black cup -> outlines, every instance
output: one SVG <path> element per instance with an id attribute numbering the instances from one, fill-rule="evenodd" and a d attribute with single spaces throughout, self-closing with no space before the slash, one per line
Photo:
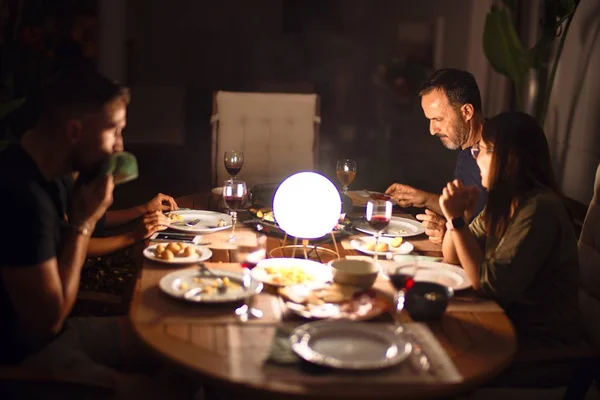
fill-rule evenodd
<path id="1" fill-rule="evenodd" d="M 405 308 L 413 320 L 418 321 L 423 321 L 440 319 L 447 307 L 450 299 L 452 298 L 454 293 L 453 289 L 445 286 L 430 282 L 415 282 L 407 291 L 405 295 Z"/>

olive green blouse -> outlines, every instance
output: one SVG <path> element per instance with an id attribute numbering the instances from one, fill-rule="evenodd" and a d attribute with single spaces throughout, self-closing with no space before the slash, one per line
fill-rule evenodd
<path id="1" fill-rule="evenodd" d="M 502 237 L 497 237 L 487 234 L 482 212 L 471 224 L 470 228 L 485 252 L 485 258 L 480 267 L 481 292 L 499 303 L 504 309 L 514 325 L 521 345 L 544 347 L 562 344 L 569 345 L 579 343 L 581 336 L 579 321 L 578 292 L 578 257 L 577 242 L 570 216 L 561 199 L 553 192 L 547 189 L 537 188 L 529 192 L 522 200 Z"/>

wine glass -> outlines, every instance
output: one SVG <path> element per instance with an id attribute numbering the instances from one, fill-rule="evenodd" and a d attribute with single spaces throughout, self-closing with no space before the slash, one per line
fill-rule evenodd
<path id="1" fill-rule="evenodd" d="M 239 151 L 232 150 L 230 151 L 225 151 L 224 162 L 225 167 L 231 178 L 231 180 L 235 180 L 236 177 L 239 173 L 243 166 L 244 161 L 244 157 L 243 152 Z"/>
<path id="2" fill-rule="evenodd" d="M 371 200 L 367 203 L 366 212 L 366 218 L 370 225 L 375 231 L 375 247 L 374 258 L 377 262 L 379 240 L 382 232 L 388 226 L 392 216 L 393 205 L 391 201 L 381 200 Z"/>
<path id="3" fill-rule="evenodd" d="M 337 160 L 336 171 L 337 177 L 342 185 L 342 193 L 346 194 L 348 190 L 348 186 L 352 183 L 356 176 L 357 166 L 356 161 L 348 159 Z"/>
<path id="4" fill-rule="evenodd" d="M 232 252 L 232 260 L 241 264 L 243 273 L 242 284 L 244 290 L 250 290 L 252 283 L 252 276 L 250 270 L 256 266 L 260 261 L 266 258 L 266 245 L 267 237 L 263 234 L 257 234 L 248 236 L 244 235 L 244 239 L 240 241 Z M 244 298 L 244 304 L 236 309 L 235 312 L 241 321 L 245 322 L 249 319 L 258 319 L 264 316 L 262 311 L 251 306 L 250 301 L 250 295 Z"/>
<path id="5" fill-rule="evenodd" d="M 232 243 L 236 243 L 235 230 L 237 219 L 237 211 L 243 202 L 247 193 L 247 187 L 244 181 L 231 180 L 225 181 L 223 188 L 223 199 L 227 207 L 230 209 L 233 222 L 231 235 L 226 242 Z"/>
<path id="6" fill-rule="evenodd" d="M 396 290 L 396 294 L 395 298 L 393 312 L 395 321 L 395 313 L 402 311 L 404 304 L 405 294 L 408 289 L 413 286 L 418 268 L 418 258 L 414 256 L 405 261 L 396 265 L 388 274 L 390 281 Z"/>

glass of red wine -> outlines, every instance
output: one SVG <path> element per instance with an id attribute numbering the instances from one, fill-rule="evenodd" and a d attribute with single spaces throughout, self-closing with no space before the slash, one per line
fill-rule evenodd
<path id="1" fill-rule="evenodd" d="M 256 266 L 260 261 L 266 258 L 267 252 L 267 237 L 263 234 L 258 234 L 254 235 L 244 235 L 236 245 L 232 252 L 232 260 L 241 264 L 242 268 L 242 285 L 245 290 L 249 290 L 253 279 L 250 270 Z M 241 321 L 245 322 L 249 319 L 258 319 L 263 317 L 262 310 L 252 307 L 250 303 L 252 296 L 246 296 L 243 304 L 234 311 Z"/>
<path id="2" fill-rule="evenodd" d="M 247 194 L 247 187 L 244 181 L 231 180 L 225 181 L 223 188 L 223 198 L 226 205 L 230 210 L 233 222 L 231 235 L 226 242 L 232 243 L 236 243 L 235 230 L 237 219 L 237 212 L 244 200 Z"/>
<path id="3" fill-rule="evenodd" d="M 231 177 L 231 180 L 234 180 L 241 170 L 243 166 L 244 161 L 244 157 L 243 152 L 239 151 L 232 150 L 225 152 L 224 160 L 224 164 L 227 171 Z"/>
<path id="4" fill-rule="evenodd" d="M 367 203 L 366 212 L 366 219 L 371 227 L 371 228 L 375 230 L 375 238 L 376 242 L 375 244 L 374 259 L 377 260 L 379 240 L 382 233 L 388 226 L 392 216 L 393 205 L 391 201 L 381 200 L 371 200 Z"/>
<path id="5" fill-rule="evenodd" d="M 394 320 L 396 313 L 402 311 L 404 307 L 405 292 L 413 286 L 418 268 L 418 261 L 416 257 L 412 257 L 404 262 L 395 266 L 394 268 L 390 270 L 388 276 L 392 285 L 396 289 L 396 293 L 393 310 L 392 308 Z"/>

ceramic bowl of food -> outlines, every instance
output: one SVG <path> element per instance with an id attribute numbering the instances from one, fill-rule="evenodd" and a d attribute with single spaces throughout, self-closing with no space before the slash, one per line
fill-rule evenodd
<path id="1" fill-rule="evenodd" d="M 431 282 L 426 282 L 416 281 L 407 291 L 405 295 L 405 308 L 414 321 L 422 321 L 433 320 L 441 318 L 447 307 L 450 300 L 454 294 L 452 288 Z"/>
<path id="2" fill-rule="evenodd" d="M 365 258 L 363 259 L 340 259 L 331 261 L 329 264 L 332 269 L 333 276 L 333 280 L 340 285 L 346 285 L 359 287 L 363 289 L 368 289 L 373 285 L 381 269 L 379 265 L 374 260 Z"/>

